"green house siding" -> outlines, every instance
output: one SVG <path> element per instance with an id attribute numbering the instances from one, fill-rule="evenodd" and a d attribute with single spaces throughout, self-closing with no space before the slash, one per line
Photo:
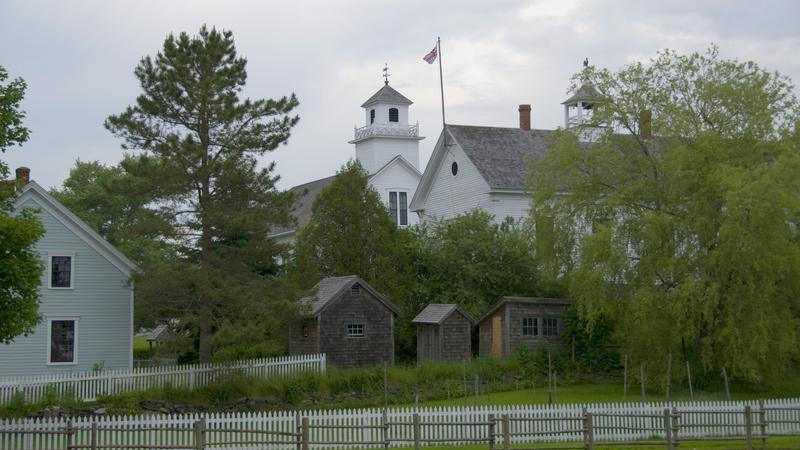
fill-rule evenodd
<path id="1" fill-rule="evenodd" d="M 46 267 L 41 283 L 40 313 L 42 320 L 31 335 L 17 337 L 12 344 L 0 345 L 0 377 L 91 370 L 99 364 L 106 368 L 130 368 L 132 351 L 132 290 L 128 283 L 128 276 L 105 257 L 99 251 L 61 222 L 33 197 L 25 201 L 21 206 L 41 209 L 39 216 L 46 230 L 45 235 L 37 244 L 37 249 Z M 76 334 L 77 363 L 66 365 L 48 365 L 48 319 L 77 319 Z M 49 289 L 49 255 L 72 255 L 73 281 L 71 289 Z"/>

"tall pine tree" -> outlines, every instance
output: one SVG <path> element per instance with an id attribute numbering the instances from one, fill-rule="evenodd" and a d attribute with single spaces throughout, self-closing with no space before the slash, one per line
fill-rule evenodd
<path id="1" fill-rule="evenodd" d="M 276 191 L 272 165 L 258 170 L 256 158 L 286 142 L 299 117 L 290 115 L 298 103 L 295 95 L 278 99 L 240 99 L 246 79 L 246 59 L 237 56 L 232 33 L 202 26 L 198 35 L 169 35 L 155 58 L 144 57 L 134 71 L 143 92 L 123 113 L 108 117 L 105 126 L 124 141 L 123 148 L 131 150 L 121 164 L 127 172 L 147 181 L 153 201 L 173 229 L 170 238 L 179 257 L 167 264 L 155 265 L 137 280 L 137 297 L 152 305 L 173 305 L 172 314 L 183 316 L 182 323 L 194 332 L 200 361 L 210 361 L 215 344 L 214 334 L 232 323 L 257 316 L 271 319 L 260 327 L 264 339 L 276 338 L 278 315 L 267 312 L 279 308 L 284 296 L 280 296 L 273 257 L 280 249 L 265 238 L 271 225 L 289 222 L 290 198 Z"/>

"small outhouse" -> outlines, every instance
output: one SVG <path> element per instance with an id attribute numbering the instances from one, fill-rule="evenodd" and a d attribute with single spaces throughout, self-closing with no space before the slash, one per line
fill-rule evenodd
<path id="1" fill-rule="evenodd" d="M 461 308 L 455 304 L 430 304 L 411 321 L 416 325 L 417 347 L 417 361 L 460 361 L 471 358 L 471 332 L 475 321 Z"/>

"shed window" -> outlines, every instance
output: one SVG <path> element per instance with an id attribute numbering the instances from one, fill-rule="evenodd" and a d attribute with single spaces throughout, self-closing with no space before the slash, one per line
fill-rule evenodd
<path id="1" fill-rule="evenodd" d="M 538 318 L 532 317 L 526 317 L 522 319 L 522 334 L 526 336 L 538 336 Z"/>
<path id="2" fill-rule="evenodd" d="M 390 215 L 394 223 L 400 226 L 404 226 L 408 225 L 408 205 L 407 192 L 393 192 L 389 192 L 389 209 Z"/>
<path id="3" fill-rule="evenodd" d="M 72 288 L 72 256 L 51 256 L 50 263 L 50 288 Z"/>
<path id="4" fill-rule="evenodd" d="M 348 337 L 363 337 L 364 335 L 364 324 L 348 324 L 347 327 L 347 333 Z"/>
<path id="5" fill-rule="evenodd" d="M 370 111 L 370 124 L 374 123 L 375 117 L 375 111 L 376 110 L 372 109 Z"/>
<path id="6" fill-rule="evenodd" d="M 48 363 L 55 364 L 66 364 L 75 363 L 75 341 L 76 320 L 50 320 L 50 339 L 49 346 L 50 346 Z"/>
<path id="7" fill-rule="evenodd" d="M 309 335 L 309 331 L 308 324 L 302 324 L 301 330 L 302 336 L 303 338 L 307 338 Z"/>
<path id="8" fill-rule="evenodd" d="M 392 122 L 399 122 L 399 112 L 397 108 L 390 108 L 389 111 L 389 121 Z"/>
<path id="9" fill-rule="evenodd" d="M 558 318 L 543 318 L 543 336 L 558 336 Z"/>

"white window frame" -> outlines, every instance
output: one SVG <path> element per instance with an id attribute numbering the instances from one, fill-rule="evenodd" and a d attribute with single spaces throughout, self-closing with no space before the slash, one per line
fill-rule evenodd
<path id="1" fill-rule="evenodd" d="M 347 337 L 350 338 L 361 338 L 365 336 L 365 328 L 366 328 L 365 324 L 361 323 L 348 323 L 346 326 Z M 351 325 L 353 327 L 361 327 L 361 333 L 359 334 L 351 334 L 350 329 Z"/>
<path id="2" fill-rule="evenodd" d="M 75 253 L 49 253 L 47 261 L 47 283 L 48 289 L 57 290 L 74 290 L 74 283 L 76 262 Z M 55 257 L 69 257 L 71 262 L 70 271 L 70 287 L 56 287 L 52 286 L 52 259 Z"/>
<path id="3" fill-rule="evenodd" d="M 556 317 L 546 317 L 542 319 L 542 331 L 541 335 L 549 337 L 555 337 L 559 336 L 559 319 Z M 553 326 L 546 326 L 544 321 L 554 321 Z M 546 331 L 547 330 L 553 331 L 551 334 L 547 334 Z"/>
<path id="4" fill-rule="evenodd" d="M 387 190 L 387 209 L 389 210 L 390 216 L 392 211 L 391 196 L 392 193 L 396 193 L 397 202 L 396 204 L 397 208 L 396 210 L 396 214 L 394 218 L 394 223 L 399 227 L 408 227 L 410 224 L 409 216 L 410 197 L 408 190 L 404 189 L 395 188 Z M 401 213 L 400 204 L 400 194 L 403 193 L 406 195 L 406 223 L 401 225 L 400 221 Z"/>
<path id="5" fill-rule="evenodd" d="M 539 329 L 539 318 L 537 317 L 528 316 L 522 318 L 522 336 L 540 336 Z M 531 326 L 526 327 L 525 320 L 532 320 Z M 531 330 L 530 334 L 525 333 L 526 328 Z"/>
<path id="6" fill-rule="evenodd" d="M 51 366 L 59 366 L 78 365 L 79 335 L 79 323 L 80 317 L 73 316 L 69 317 L 47 317 L 47 338 L 46 365 Z M 74 337 L 73 362 L 51 362 L 52 329 L 52 321 L 74 321 Z"/>

